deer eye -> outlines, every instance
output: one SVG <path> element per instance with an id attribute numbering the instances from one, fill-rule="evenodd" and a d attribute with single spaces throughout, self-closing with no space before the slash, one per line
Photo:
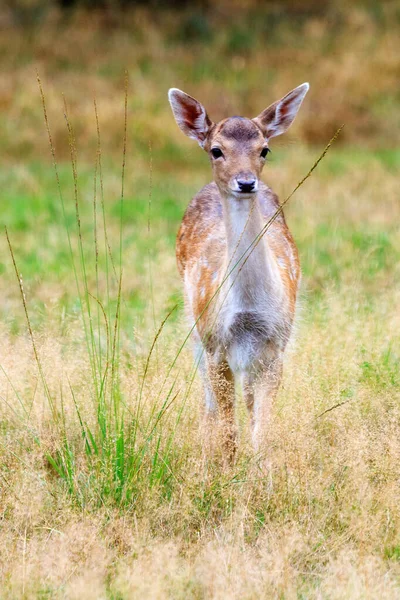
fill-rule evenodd
<path id="1" fill-rule="evenodd" d="M 261 150 L 260 156 L 265 159 L 268 153 L 269 152 L 270 152 L 269 148 L 265 147 Z"/>
<path id="2" fill-rule="evenodd" d="M 219 148 L 216 147 L 211 149 L 211 153 L 214 159 L 215 159 L 219 158 L 223 156 L 223 154 L 220 148 Z"/>

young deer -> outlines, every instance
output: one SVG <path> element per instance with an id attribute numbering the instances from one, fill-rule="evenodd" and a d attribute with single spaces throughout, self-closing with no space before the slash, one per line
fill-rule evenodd
<path id="1" fill-rule="evenodd" d="M 279 206 L 278 198 L 269 187 L 259 180 L 268 151 L 270 138 L 284 133 L 292 123 L 309 88 L 308 83 L 304 83 L 264 110 L 258 117 L 251 119 L 235 116 L 213 124 L 201 103 L 178 89 L 169 89 L 169 101 L 178 126 L 188 136 L 196 140 L 210 156 L 215 182 L 208 184 L 193 198 L 186 211 L 178 234 L 176 251 L 178 267 L 184 283 L 186 307 L 193 325 L 193 334 L 204 385 L 206 410 L 210 416 L 219 414 L 224 442 L 229 458 L 233 458 L 236 447 L 236 433 L 234 412 L 235 382 L 240 378 L 246 404 L 251 416 L 252 436 L 255 448 L 259 450 L 267 428 L 271 403 L 278 390 L 281 379 L 283 354 L 291 333 L 300 278 L 300 267 L 297 249 L 282 213 L 272 223 L 256 245 L 252 244 Z"/>

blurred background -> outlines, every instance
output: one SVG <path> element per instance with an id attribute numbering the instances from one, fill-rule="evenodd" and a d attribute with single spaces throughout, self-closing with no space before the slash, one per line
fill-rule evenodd
<path id="1" fill-rule="evenodd" d="M 320 188 L 315 180 L 306 204 L 302 202 L 302 189 L 297 196 L 298 214 L 292 223 L 303 257 L 303 265 L 311 292 L 320 290 L 322 277 L 342 278 L 345 272 L 334 251 L 326 250 L 330 239 L 336 248 L 342 225 L 347 227 L 346 206 L 353 205 L 359 225 L 364 209 L 373 232 L 376 219 L 390 219 L 393 211 L 380 205 L 381 217 L 376 217 L 377 198 L 399 167 L 400 97 L 400 3 L 396 0 L 319 1 L 315 0 L 150 1 L 128 0 L 2 0 L 0 11 L 0 182 L 2 189 L 2 222 L 7 224 L 18 246 L 20 266 L 32 298 L 47 312 L 49 300 L 64 303 L 68 311 L 75 305 L 64 223 L 50 152 L 37 76 L 42 83 L 68 219 L 73 228 L 75 209 L 70 143 L 64 113 L 68 111 L 77 157 L 82 228 L 90 243 L 93 227 L 93 175 L 98 163 L 98 136 L 94 106 L 96 97 L 100 129 L 105 207 L 109 221 L 111 246 L 118 248 L 126 75 L 128 91 L 123 253 L 130 275 L 125 297 L 131 307 L 140 309 L 148 299 L 148 264 L 142 260 L 149 247 L 157 264 L 162 264 L 166 292 L 159 297 L 162 310 L 168 309 L 181 294 L 174 263 L 174 244 L 177 227 L 190 197 L 211 178 L 207 157 L 193 141 L 184 137 L 174 122 L 167 99 L 168 87 L 179 87 L 203 101 L 213 121 L 234 114 L 254 117 L 266 106 L 306 80 L 312 87 L 289 134 L 275 140 L 266 179 L 281 196 L 291 191 L 341 124 L 346 125 L 320 172 Z M 304 232 L 304 223 L 315 218 L 322 229 L 320 244 L 316 228 L 317 245 L 328 257 L 307 260 L 311 231 Z M 9 273 L 6 247 L 2 251 L 0 273 Z M 1 284 L 4 299 L 12 296 L 6 275 Z M 327 203 L 334 180 L 337 192 Z M 389 193 L 385 201 L 395 204 L 398 200 Z M 6 302 L 4 318 L 12 318 Z M 372 237 L 372 249 L 382 244 Z M 321 215 L 321 203 L 329 207 Z M 344 222 L 333 222 L 344 214 Z"/>
<path id="2" fill-rule="evenodd" d="M 400 117 L 400 3 L 396 0 L 357 0 L 350 2 L 339 0 L 235 0 L 231 1 L 91 0 L 3 0 L 0 10 L 0 118 L 3 159 L 16 160 L 35 158 L 46 148 L 36 76 L 37 69 L 45 87 L 53 135 L 59 157 L 68 156 L 64 120 L 59 110 L 61 95 L 65 94 L 72 113 L 77 120 L 75 134 L 82 154 L 91 157 L 96 144 L 96 133 L 93 129 L 93 96 L 97 97 L 101 114 L 104 148 L 109 154 L 121 147 L 120 115 L 123 104 L 124 70 L 128 70 L 130 123 L 128 135 L 131 150 L 146 151 L 150 140 L 153 151 L 163 151 L 167 162 L 180 134 L 170 116 L 166 95 L 169 86 L 181 87 L 204 102 L 214 120 L 236 113 L 251 116 L 258 114 L 265 106 L 303 81 L 311 81 L 311 90 L 296 125 L 295 136 L 310 144 L 324 144 L 340 124 L 346 123 L 340 142 L 371 148 L 393 148 L 399 145 Z"/>

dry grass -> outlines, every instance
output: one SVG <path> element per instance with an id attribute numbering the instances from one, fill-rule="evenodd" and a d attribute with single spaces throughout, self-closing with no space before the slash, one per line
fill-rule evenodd
<path id="1" fill-rule="evenodd" d="M 187 348 L 172 373 L 179 394 L 162 421 L 159 452 L 167 461 L 166 471 L 159 479 L 151 468 L 156 442 L 151 441 L 149 456 L 129 501 L 122 504 L 97 484 L 94 465 L 85 457 L 80 427 L 68 385 L 76 391 L 82 416 L 95 430 L 96 410 L 85 342 L 79 321 L 71 319 L 62 334 L 50 317 L 37 340 L 46 380 L 59 412 L 63 411 L 70 445 L 74 448 L 74 490 L 53 470 L 46 457 L 55 456 L 63 443 L 63 431 L 55 420 L 42 390 L 28 337 L 3 331 L 0 363 L 9 377 L 1 376 L 2 466 L 2 540 L 0 559 L 2 574 L 2 597 L 132 598 L 296 598 L 393 598 L 399 596 L 399 421 L 399 262 L 398 228 L 397 177 L 378 162 L 369 162 L 369 178 L 375 185 L 365 189 L 364 166 L 353 166 L 350 173 L 334 174 L 320 172 L 301 188 L 288 213 L 310 275 L 306 277 L 296 341 L 286 363 L 284 384 L 274 410 L 272 433 L 273 493 L 260 477 L 247 442 L 247 420 L 243 406 L 238 406 L 242 438 L 237 466 L 227 471 L 203 461 L 199 435 L 201 392 L 197 380 L 185 400 L 191 381 L 192 358 Z M 184 322 L 166 325 L 150 363 L 143 394 L 142 424 L 146 422 L 186 328 Z M 123 331 L 121 393 L 133 414 L 138 403 L 138 388 L 152 334 L 140 330 L 141 344 L 133 349 Z M 374 229 L 388 233 L 388 262 L 370 274 L 375 255 L 374 241 L 368 250 L 352 247 L 341 230 L 355 232 L 361 225 L 370 236 Z M 269 180 L 296 181 L 307 160 L 294 155 L 283 164 L 271 168 Z M 329 280 L 330 266 L 324 268 L 318 253 L 333 250 L 332 264 L 341 270 L 339 281 Z M 316 247 L 315 232 L 321 223 L 334 228 L 325 237 L 325 248 Z M 157 259 L 159 272 L 172 275 L 174 267 L 166 251 Z M 164 299 L 155 292 L 155 314 L 162 314 Z M 30 414 L 25 417 L 10 383 L 15 387 Z M 376 201 L 376 187 L 385 190 L 380 203 Z M 342 403 L 339 407 L 320 416 L 325 410 Z M 172 433 L 172 447 L 166 451 Z"/>
<path id="2" fill-rule="evenodd" d="M 0 169 L 0 181 L 9 194 L 3 209 L 18 269 L 22 273 L 28 308 L 47 391 L 40 377 L 5 236 L 0 237 L 2 307 L 0 311 L 0 598 L 218 599 L 299 598 L 329 599 L 400 598 L 399 428 L 400 424 L 400 253 L 398 185 L 398 151 L 394 149 L 398 116 L 398 58 L 394 48 L 399 31 L 394 3 L 383 5 L 384 27 L 364 7 L 343 13 L 338 3 L 339 29 L 320 17 L 306 20 L 296 29 L 283 21 L 268 44 L 263 42 L 261 28 L 253 45 L 238 50 L 231 29 L 216 27 L 212 43 L 188 45 L 177 36 L 173 18 L 162 26 L 144 10 L 130 17 L 125 28 L 102 31 L 102 24 L 81 16 L 61 33 L 60 24 L 49 22 L 29 34 L 11 28 L 1 36 L 0 100 L 5 166 Z M 264 178 L 283 199 L 304 176 L 338 123 L 346 122 L 345 135 L 284 210 L 299 248 L 304 275 L 295 339 L 287 357 L 283 384 L 272 413 L 271 444 L 273 490 L 263 478 L 249 444 L 247 416 L 242 401 L 237 408 L 241 444 L 236 465 L 230 469 L 204 457 L 199 431 L 202 417 L 200 383 L 194 375 L 190 348 L 185 346 L 172 367 L 187 332 L 173 250 L 175 230 L 191 194 L 209 179 L 208 167 L 194 148 L 187 152 L 165 104 L 166 87 L 177 84 L 207 100 L 213 117 L 238 111 L 252 114 L 286 90 L 309 78 L 314 92 L 293 133 L 301 142 L 277 146 Z M 95 299 L 89 297 L 95 343 L 84 330 L 83 317 L 89 325 L 87 306 L 79 304 L 74 273 L 84 290 L 74 218 L 75 205 L 71 166 L 60 161 L 59 170 L 75 261 L 75 273 L 69 258 L 65 227 L 54 183 L 34 68 L 41 72 L 58 159 L 68 158 L 69 149 L 59 94 L 65 90 L 77 142 L 79 202 L 88 291 L 101 300 L 109 325 Z M 93 232 L 93 170 L 98 146 L 92 94 L 97 95 L 103 150 L 103 182 L 109 240 L 117 266 L 116 278 L 104 250 L 99 180 L 97 186 L 99 259 L 96 279 Z M 119 269 L 121 165 L 124 114 L 123 91 L 125 66 L 130 71 L 128 146 L 123 227 L 121 313 L 115 329 Z M 148 355 L 159 325 L 177 304 Z M 104 391 L 92 375 L 104 373 L 109 359 Z M 114 331 L 118 351 L 113 361 L 109 352 Z M 152 146 L 153 171 L 150 176 L 149 138 Z M 320 144 L 317 152 L 306 145 L 307 140 Z"/>
<path id="3" fill-rule="evenodd" d="M 196 385 L 175 435 L 171 499 L 165 498 L 163 484 L 146 487 L 143 480 L 136 500 L 121 509 L 106 501 L 104 506 L 89 488 L 84 505 L 79 508 L 43 458 L 62 442 L 39 388 L 36 393 L 28 424 L 41 437 L 41 448 L 35 447 L 30 432 L 4 407 L 2 418 L 8 430 L 2 441 L 2 543 L 1 554 L 3 597 L 36 597 L 47 590 L 50 597 L 253 598 L 282 596 L 336 598 L 395 597 L 399 594 L 398 539 L 399 524 L 398 489 L 399 440 L 398 363 L 386 370 L 381 356 L 398 343 L 398 311 L 382 300 L 368 318 L 362 310 L 362 291 L 351 287 L 341 296 L 332 294 L 326 302 L 324 323 L 306 323 L 300 329 L 296 348 L 287 365 L 284 388 L 273 413 L 272 447 L 275 486 L 272 495 L 251 464 L 251 455 L 243 441 L 237 468 L 225 473 L 203 464 L 198 439 L 199 391 Z M 83 411 L 91 413 L 85 359 L 66 351 L 66 341 L 42 340 L 40 352 L 45 358 L 46 377 L 54 393 L 67 376 L 78 389 Z M 38 381 L 29 343 L 3 343 L 1 361 L 11 380 L 28 397 L 33 397 Z M 79 427 L 71 401 L 65 401 L 69 437 L 79 439 Z M 154 368 L 146 390 L 146 403 L 155 401 L 151 390 L 160 388 L 160 372 Z M 77 453 L 77 476 L 89 487 L 83 451 Z M 126 397 L 132 399 L 132 375 L 124 369 Z M 13 394 L 3 378 L 1 395 L 15 405 Z M 346 399 L 349 403 L 318 418 L 322 411 Z M 164 427 L 173 427 L 178 407 L 174 408 Z M 187 374 L 191 364 L 187 355 L 180 366 Z M 169 351 L 162 347 L 164 360 Z M 178 385 L 185 387 L 184 375 Z M 363 365 L 370 363 L 372 374 Z"/>

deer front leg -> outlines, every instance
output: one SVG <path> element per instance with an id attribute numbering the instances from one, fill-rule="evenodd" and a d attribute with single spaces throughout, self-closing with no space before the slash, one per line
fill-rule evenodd
<path id="1" fill-rule="evenodd" d="M 279 388 L 282 376 L 282 361 L 281 357 L 276 357 L 264 364 L 255 372 L 244 376 L 243 381 L 243 393 L 245 402 L 250 415 L 252 439 L 254 450 L 263 456 L 267 456 L 269 443 L 268 434 L 270 426 L 271 408 L 276 395 Z"/>
<path id="2" fill-rule="evenodd" d="M 233 462 L 235 456 L 237 445 L 237 439 L 235 419 L 235 385 L 233 373 L 226 361 L 216 364 L 208 359 L 208 367 L 209 379 L 216 399 L 218 414 L 218 434 L 217 439 L 220 440 L 226 458 L 229 463 Z M 214 433 L 210 432 L 211 436 Z"/>
<path id="3" fill-rule="evenodd" d="M 194 348 L 194 354 L 195 364 L 201 376 L 203 386 L 204 402 L 205 415 L 206 421 L 212 421 L 215 417 L 218 407 L 213 387 L 211 383 L 208 363 L 208 359 L 206 350 L 200 341 L 196 341 Z"/>

